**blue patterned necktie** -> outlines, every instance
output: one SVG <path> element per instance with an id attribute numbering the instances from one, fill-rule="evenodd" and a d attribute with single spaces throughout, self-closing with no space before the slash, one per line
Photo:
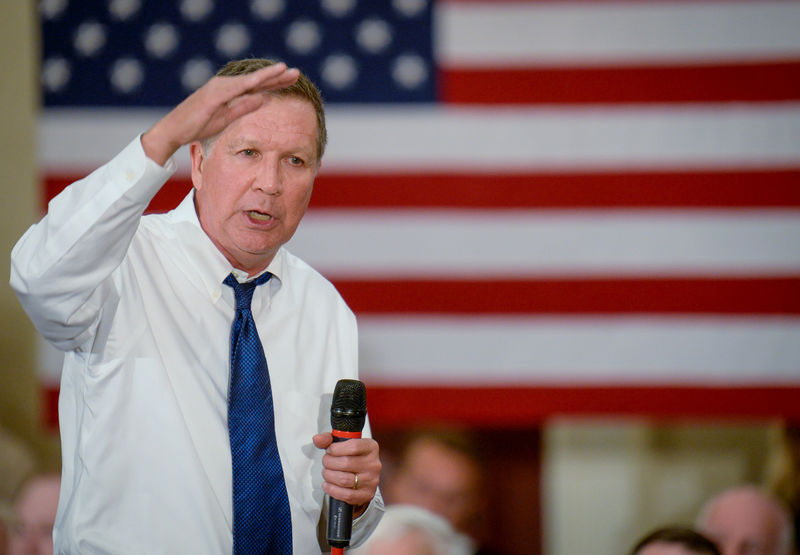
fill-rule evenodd
<path id="1" fill-rule="evenodd" d="M 228 411 L 228 419 L 233 471 L 233 551 L 234 555 L 255 554 L 292 554 L 291 518 L 285 482 L 276 442 L 271 386 L 266 359 L 251 311 L 251 303 L 255 288 L 268 280 L 272 274 L 266 273 L 255 280 L 241 285 L 231 273 L 223 282 L 234 289 L 236 301 L 236 311 L 231 334 L 231 372 Z"/>

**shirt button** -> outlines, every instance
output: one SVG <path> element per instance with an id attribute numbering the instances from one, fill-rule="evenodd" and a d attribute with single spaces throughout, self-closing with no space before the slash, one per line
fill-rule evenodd
<path id="1" fill-rule="evenodd" d="M 134 181 L 135 177 L 135 173 L 131 170 L 130 169 L 126 171 L 125 176 L 126 180 L 129 182 L 130 182 Z"/>

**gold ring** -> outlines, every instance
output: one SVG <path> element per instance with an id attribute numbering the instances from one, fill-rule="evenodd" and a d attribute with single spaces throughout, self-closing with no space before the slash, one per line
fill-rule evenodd
<path id="1" fill-rule="evenodd" d="M 354 476 L 354 484 L 351 488 L 355 490 L 358 489 L 359 483 L 359 477 L 358 473 L 355 473 Z"/>

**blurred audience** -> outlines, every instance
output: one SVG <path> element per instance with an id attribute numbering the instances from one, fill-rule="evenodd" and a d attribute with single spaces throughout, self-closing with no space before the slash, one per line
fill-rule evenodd
<path id="1" fill-rule="evenodd" d="M 26 476 L 30 475 L 35 469 L 35 458 L 24 443 L 0 425 L 0 555 L 6 555 L 8 546 L 8 527 L 13 518 L 13 497 Z"/>
<path id="2" fill-rule="evenodd" d="M 472 543 L 470 539 L 454 530 L 445 519 L 423 508 L 407 505 L 388 506 L 379 524 L 368 540 L 360 547 L 352 550 L 352 555 L 468 555 L 472 553 Z"/>
<path id="3" fill-rule="evenodd" d="M 800 554 L 800 427 L 796 426 L 783 429 L 782 447 L 773 465 L 769 488 L 790 508 L 795 535 L 794 540 L 795 552 Z"/>
<path id="4" fill-rule="evenodd" d="M 736 486 L 727 490 L 709 500 L 699 514 L 696 524 L 697 529 L 713 540 L 719 547 L 722 555 L 789 555 L 793 552 L 792 541 L 793 535 L 789 512 L 778 499 L 766 491 L 752 485 Z"/>
<path id="5" fill-rule="evenodd" d="M 36 459 L 24 442 L 1 426 L 0 427 L 0 499 L 9 500 L 18 489 L 23 480 L 34 472 L 36 468 Z"/>
<path id="6" fill-rule="evenodd" d="M 632 550 L 630 555 L 721 555 L 720 551 L 712 541 L 691 528 L 679 527 L 664 527 L 653 531 L 639 540 Z"/>
<path id="7" fill-rule="evenodd" d="M 446 429 L 427 429 L 412 432 L 403 440 L 396 466 L 387 472 L 381 488 L 388 505 L 395 504 L 412 505 L 423 508 L 444 518 L 459 532 L 475 537 L 475 533 L 479 528 L 480 509 L 484 506 L 481 488 L 482 465 L 473 438 L 465 432 Z M 488 552 L 480 549 L 480 553 Z"/>
<path id="8" fill-rule="evenodd" d="M 60 485 L 60 477 L 57 473 L 35 475 L 24 483 L 15 497 L 13 505 L 13 510 L 8 529 L 8 555 L 36 555 L 53 554 L 54 550 L 53 541 L 53 526 L 55 521 Z"/>
<path id="9" fill-rule="evenodd" d="M 4 506 L 0 506 L 0 555 L 7 555 L 8 551 L 8 537 L 7 532 L 6 521 L 10 520 L 10 511 L 6 511 L 6 509 Z"/>

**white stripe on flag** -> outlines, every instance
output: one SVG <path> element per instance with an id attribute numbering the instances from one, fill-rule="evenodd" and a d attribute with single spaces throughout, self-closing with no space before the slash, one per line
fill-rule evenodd
<path id="1" fill-rule="evenodd" d="M 788 275 L 800 273 L 800 210 L 740 210 L 524 211 L 315 210 L 311 209 L 287 247 L 322 272 L 339 277 L 399 276 L 582 275 L 602 274 L 607 275 Z"/>
<path id="2" fill-rule="evenodd" d="M 584 317 L 577 319 L 564 318 L 508 317 L 439 318 L 435 317 L 369 317 L 359 317 L 360 361 L 363 377 L 373 384 L 462 384 L 633 383 L 696 383 L 724 385 L 798 382 L 800 376 L 800 318 L 754 317 L 743 318 L 677 317 Z"/>
<path id="3" fill-rule="evenodd" d="M 787 102 L 774 105 L 685 106 L 574 108 L 455 108 L 451 107 L 357 108 L 331 107 L 328 118 L 330 144 L 322 166 L 338 171 L 431 169 L 492 170 L 666 167 L 746 167 L 754 165 L 787 165 L 800 163 L 800 102 Z M 91 169 L 104 163 L 158 118 L 162 112 L 150 110 L 103 111 L 79 110 L 49 110 L 42 115 L 40 131 L 40 160 L 45 169 L 60 172 Z M 188 155 L 183 150 L 176 158 L 183 173 L 188 173 Z"/>
<path id="4" fill-rule="evenodd" d="M 800 54 L 800 3 L 783 1 L 746 2 L 726 1 L 674 2 L 480 2 L 444 2 L 436 4 L 435 21 L 435 50 L 440 63 L 445 66 L 480 67 L 534 64 L 539 65 L 606 64 L 682 62 L 688 64 L 711 60 L 740 60 L 797 58 Z"/>

